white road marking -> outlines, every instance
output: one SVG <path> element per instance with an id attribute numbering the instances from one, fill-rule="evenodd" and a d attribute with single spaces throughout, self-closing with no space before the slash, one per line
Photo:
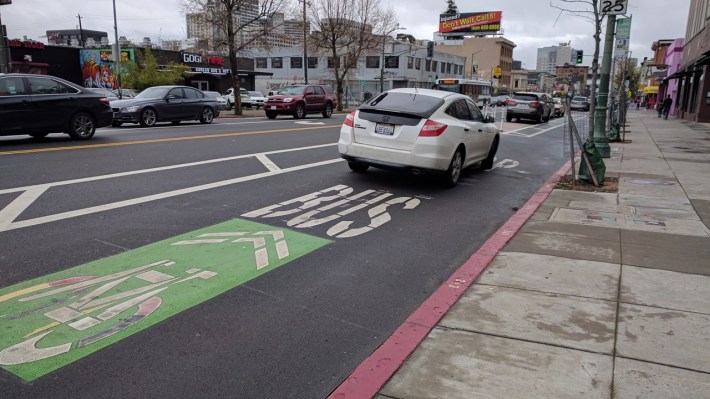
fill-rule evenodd
<path id="1" fill-rule="evenodd" d="M 281 169 L 274 165 L 269 171 L 241 177 L 150 195 L 71 211 L 14 222 L 13 221 L 21 212 L 32 204 L 42 192 L 51 187 L 61 186 L 120 177 L 207 164 L 245 158 L 256 157 L 260 155 L 273 154 L 334 146 L 338 143 L 334 143 L 257 153 L 209 160 L 120 173 L 69 180 L 33 186 L 20 187 L 0 190 L 0 194 L 19 192 L 25 192 L 16 199 L 10 205 L 0 212 L 0 232 L 38 225 L 99 212 L 105 212 L 111 210 L 196 192 L 212 189 L 286 173 L 342 162 L 342 158 L 333 159 Z"/>
<path id="2" fill-rule="evenodd" d="M 256 157 L 269 171 L 274 172 L 280 172 L 281 170 L 278 166 L 265 155 L 263 154 L 257 154 Z"/>
<path id="3" fill-rule="evenodd" d="M 299 121 L 301 122 L 293 122 L 297 124 L 312 125 L 325 125 L 325 123 L 323 122 L 304 121 L 303 121 Z"/>

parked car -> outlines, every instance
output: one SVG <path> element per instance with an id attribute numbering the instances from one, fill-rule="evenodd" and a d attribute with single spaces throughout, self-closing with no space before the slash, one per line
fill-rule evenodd
<path id="1" fill-rule="evenodd" d="M 0 73 L 0 136 L 29 134 L 37 139 L 52 133 L 65 133 L 75 140 L 87 140 L 92 138 L 96 129 L 111 124 L 112 115 L 108 97 L 54 76 L 16 73 L 4 74 Z"/>
<path id="2" fill-rule="evenodd" d="M 252 107 L 252 101 L 248 91 L 244 88 L 240 87 L 240 99 L 242 107 Z M 231 109 L 236 103 L 234 95 L 234 88 L 230 88 L 222 95 L 227 101 Z"/>
<path id="3" fill-rule="evenodd" d="M 266 100 L 266 97 L 260 92 L 256 91 L 248 91 L 250 98 L 251 106 L 255 106 L 257 110 L 261 108 Z"/>
<path id="4" fill-rule="evenodd" d="M 554 103 L 553 106 L 553 116 L 555 117 L 559 117 L 564 116 L 565 110 L 563 102 L 561 98 L 557 97 L 556 97 L 552 99 Z"/>
<path id="5" fill-rule="evenodd" d="M 590 109 L 590 103 L 589 101 L 586 97 L 576 96 L 574 97 L 573 97 L 570 103 L 570 110 L 574 110 L 589 111 Z"/>
<path id="6" fill-rule="evenodd" d="M 215 98 L 208 97 L 194 87 L 182 86 L 155 86 L 144 90 L 132 99 L 118 100 L 110 102 L 113 110 L 113 126 L 119 126 L 124 123 L 138 123 L 142 126 L 153 126 L 158 122 L 168 121 L 176 124 L 186 120 L 198 120 L 204 124 L 212 123 L 213 119 L 219 115 L 219 104 Z"/>
<path id="7" fill-rule="evenodd" d="M 215 98 L 219 105 L 220 110 L 221 109 L 228 110 L 231 108 L 228 103 L 226 99 L 218 92 L 214 91 L 203 91 L 206 97 Z"/>
<path id="8" fill-rule="evenodd" d="M 133 98 L 138 94 L 137 90 L 123 88 L 121 89 L 120 90 L 120 99 Z M 119 93 L 119 89 L 114 89 L 113 91 L 118 97 Z"/>
<path id="9" fill-rule="evenodd" d="M 458 183 L 462 169 L 479 162 L 482 168 L 489 169 L 493 166 L 494 158 L 498 148 L 500 137 L 499 131 L 493 123 L 493 117 L 483 115 L 470 97 L 461 94 L 439 90 L 404 88 L 390 90 L 375 97 L 347 115 L 341 128 L 338 150 L 353 172 L 364 172 L 371 166 L 383 168 L 396 168 L 410 171 L 415 174 L 430 172 L 441 174 L 446 185 L 452 187 Z"/>
<path id="10" fill-rule="evenodd" d="M 283 88 L 275 95 L 268 97 L 264 104 L 264 108 L 267 118 L 274 119 L 278 115 L 291 115 L 296 119 L 305 118 L 307 114 L 317 113 L 321 113 L 324 118 L 329 118 L 337 102 L 336 97 L 331 88 L 325 85 L 291 85 Z"/>
<path id="11" fill-rule="evenodd" d="M 546 93 L 530 92 L 517 92 L 512 95 L 507 104 L 506 119 L 510 123 L 514 117 L 518 120 L 525 119 L 530 119 L 540 123 L 549 121 L 552 113 L 551 98 Z"/>
<path id="12" fill-rule="evenodd" d="M 113 91 L 109 89 L 103 88 L 87 88 L 87 90 L 97 93 L 102 94 L 107 97 L 111 101 L 117 100 L 119 99 L 118 94 Z"/>

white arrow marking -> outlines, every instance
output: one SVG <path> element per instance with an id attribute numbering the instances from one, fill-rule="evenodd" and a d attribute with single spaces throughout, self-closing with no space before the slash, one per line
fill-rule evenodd
<path id="1" fill-rule="evenodd" d="M 257 266 L 257 271 L 269 265 L 267 249 L 261 248 L 265 246 L 265 239 L 260 237 L 257 238 L 241 238 L 234 241 L 235 242 L 252 242 L 256 250 L 255 254 Z"/>
<path id="2" fill-rule="evenodd" d="M 289 256 L 289 250 L 285 240 L 284 239 L 284 235 L 283 231 L 264 231 L 255 233 L 253 234 L 257 235 L 272 235 L 274 239 L 278 257 L 278 259 L 282 259 Z"/>

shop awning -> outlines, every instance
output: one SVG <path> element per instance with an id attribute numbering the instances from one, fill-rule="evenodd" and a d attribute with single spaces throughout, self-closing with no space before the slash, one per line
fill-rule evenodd
<path id="1" fill-rule="evenodd" d="M 646 86 L 648 87 L 644 87 L 643 90 L 644 94 L 657 94 L 658 92 L 659 86 Z"/>

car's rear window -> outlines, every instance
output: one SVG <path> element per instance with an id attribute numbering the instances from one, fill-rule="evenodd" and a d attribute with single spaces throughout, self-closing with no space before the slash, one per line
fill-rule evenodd
<path id="1" fill-rule="evenodd" d="M 575 97 L 574 96 L 573 101 L 587 101 L 587 98 L 583 97 Z"/>
<path id="2" fill-rule="evenodd" d="M 418 116 L 422 118 L 428 118 L 432 114 L 440 107 L 444 104 L 444 100 L 439 98 L 416 93 L 385 92 L 374 98 L 368 102 L 363 104 L 359 109 L 363 111 L 372 111 L 379 110 L 405 113 Z"/>
<path id="3" fill-rule="evenodd" d="M 534 94 L 514 94 L 512 98 L 516 100 L 529 101 L 536 101 L 538 100 L 538 96 Z"/>

